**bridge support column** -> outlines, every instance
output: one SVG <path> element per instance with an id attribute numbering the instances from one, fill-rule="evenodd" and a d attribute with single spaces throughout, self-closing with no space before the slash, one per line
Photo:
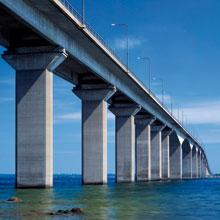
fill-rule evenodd
<path id="1" fill-rule="evenodd" d="M 201 172 L 203 173 L 201 174 L 203 179 L 205 176 L 205 170 L 204 157 L 202 155 L 202 164 L 201 162 L 202 166 L 202 169 L 201 167 L 202 171 Z"/>
<path id="2" fill-rule="evenodd" d="M 82 176 L 82 180 L 83 184 L 102 184 L 107 183 L 107 103 L 106 101 L 114 94 L 116 90 L 112 87 L 106 88 L 97 88 L 80 85 L 79 87 L 74 87 L 73 91 L 82 101 Z"/>
<path id="3" fill-rule="evenodd" d="M 164 127 L 164 125 L 160 125 L 152 124 L 151 127 L 151 180 L 160 180 L 162 177 L 162 131 Z"/>
<path id="4" fill-rule="evenodd" d="M 206 164 L 205 157 L 203 157 L 203 178 L 206 178 Z"/>
<path id="5" fill-rule="evenodd" d="M 209 172 L 207 163 L 206 161 L 205 168 L 205 176 L 208 177 L 209 176 Z"/>
<path id="6" fill-rule="evenodd" d="M 182 178 L 185 179 L 191 179 L 192 177 L 192 151 L 190 145 L 187 141 L 184 141 L 182 145 Z"/>
<path id="7" fill-rule="evenodd" d="M 169 145 L 170 143 L 169 138 L 170 140 L 169 136 L 171 132 L 171 130 L 169 129 L 164 129 L 162 132 L 162 179 L 169 179 L 170 177 L 170 166 L 169 149 L 170 148 Z"/>
<path id="8" fill-rule="evenodd" d="M 202 177 L 201 176 L 200 170 L 201 168 L 201 155 L 200 157 L 201 153 L 200 155 L 200 150 L 198 150 L 197 155 L 198 171 L 198 178 Z"/>
<path id="9" fill-rule="evenodd" d="M 109 108 L 112 113 L 116 116 L 116 127 L 115 125 L 116 133 L 116 181 L 119 182 L 133 182 L 135 179 L 135 130 L 134 117 L 138 112 L 141 108 L 137 105 L 123 104 L 117 104 L 113 105 Z"/>
<path id="10" fill-rule="evenodd" d="M 181 179 L 182 177 L 182 147 L 180 142 L 176 134 L 172 133 L 170 136 L 170 150 L 169 154 L 170 160 L 170 178 L 173 179 Z"/>
<path id="11" fill-rule="evenodd" d="M 199 178 L 199 151 L 197 148 L 196 157 L 196 178 Z"/>
<path id="12" fill-rule="evenodd" d="M 198 168 L 197 157 L 197 151 L 195 147 L 193 147 L 192 152 L 192 178 L 197 178 L 198 176 L 198 169 L 197 166 Z"/>
<path id="13" fill-rule="evenodd" d="M 53 90 L 52 71 L 63 62 L 67 55 L 62 50 L 51 50 L 51 48 L 18 48 L 13 51 L 13 54 L 8 51 L 2 56 L 16 71 L 16 187 L 21 188 L 28 188 L 51 187 L 53 184 L 53 108 L 52 96 L 53 98 Z"/>
<path id="14" fill-rule="evenodd" d="M 143 115 L 136 115 L 135 119 L 135 123 L 136 145 L 136 181 L 146 181 L 151 179 L 151 171 L 150 173 L 151 167 L 150 147 L 151 145 L 151 123 L 155 120 Z"/>

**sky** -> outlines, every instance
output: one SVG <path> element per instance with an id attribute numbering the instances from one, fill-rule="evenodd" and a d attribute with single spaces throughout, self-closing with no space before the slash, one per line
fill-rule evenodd
<path id="1" fill-rule="evenodd" d="M 169 109 L 173 102 L 173 112 L 184 124 L 203 144 L 212 172 L 220 172 L 220 91 L 219 87 L 220 79 L 220 64 L 219 60 L 220 54 L 220 31 L 219 27 L 220 19 L 220 0 L 214 0 L 129 0 L 97 0 L 93 1 L 85 0 L 85 17 L 87 21 L 105 40 L 124 62 L 126 58 L 126 38 L 125 29 L 111 26 L 112 23 L 128 24 L 129 54 L 129 66 L 141 82 L 148 86 L 148 73 L 145 68 L 146 64 L 143 60 L 138 60 L 137 57 L 150 57 L 152 65 L 152 91 L 162 100 L 161 78 L 163 79 L 165 95 L 164 100 Z M 81 101 L 71 92 L 73 85 L 54 75 L 54 173 L 81 173 Z M 15 173 L 15 71 L 0 57 L 0 173 Z M 114 117 L 108 111 L 108 173 L 114 173 L 115 169 Z M 72 0 L 70 4 L 81 14 L 81 0 Z M 4 52 L 4 48 L 0 47 L 0 53 Z"/>

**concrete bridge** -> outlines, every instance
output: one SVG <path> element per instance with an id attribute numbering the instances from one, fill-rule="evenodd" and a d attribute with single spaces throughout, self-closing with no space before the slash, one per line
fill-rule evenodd
<path id="1" fill-rule="evenodd" d="M 84 184 L 103 184 L 107 182 L 107 107 L 115 115 L 116 159 L 116 182 L 124 182 L 158 180 L 204 178 L 211 174 L 206 155 L 201 145 L 135 77 L 110 50 L 96 33 L 86 24 L 82 24 L 82 20 L 66 1 L 62 0 L 0 0 L 0 44 L 6 48 L 2 58 L 16 70 L 16 187 L 51 187 L 53 183 L 53 118 L 52 114 L 53 102 L 53 73 L 73 84 L 73 95 L 80 97 L 82 104 L 82 175 Z"/>

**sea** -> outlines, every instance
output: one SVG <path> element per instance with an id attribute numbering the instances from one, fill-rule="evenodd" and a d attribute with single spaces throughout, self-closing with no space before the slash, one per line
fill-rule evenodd
<path id="1" fill-rule="evenodd" d="M 0 219 L 26 220 L 67 219 L 75 219 L 79 220 L 83 219 L 96 220 L 113 219 L 128 220 L 132 219 L 143 220 L 197 220 L 220 220 L 220 179 L 212 179 L 172 181 L 164 181 L 122 184 L 115 184 L 115 175 L 108 175 L 108 185 L 81 185 L 81 175 L 54 175 L 54 187 L 50 189 L 15 189 L 15 175 L 0 175 Z M 77 215 L 50 215 L 50 213 L 60 210 L 73 209 L 71 208 L 78 207 L 82 209 L 84 213 Z M 8 202 L 7 199 L 13 196 L 20 198 L 22 202 L 16 203 Z"/>

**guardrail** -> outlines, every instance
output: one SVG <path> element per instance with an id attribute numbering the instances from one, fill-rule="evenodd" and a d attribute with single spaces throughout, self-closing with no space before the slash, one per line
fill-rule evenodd
<path id="1" fill-rule="evenodd" d="M 95 37 L 107 48 L 110 53 L 111 51 L 111 54 L 115 56 L 124 66 L 126 66 L 123 61 L 106 42 L 102 36 L 95 31 L 93 27 L 84 20 L 83 19 L 81 15 L 75 10 L 67 0 L 57 0 L 60 2 L 65 6 L 67 10 L 71 13 L 80 21 L 82 25 L 86 25 L 85 26 L 93 35 Z"/>

